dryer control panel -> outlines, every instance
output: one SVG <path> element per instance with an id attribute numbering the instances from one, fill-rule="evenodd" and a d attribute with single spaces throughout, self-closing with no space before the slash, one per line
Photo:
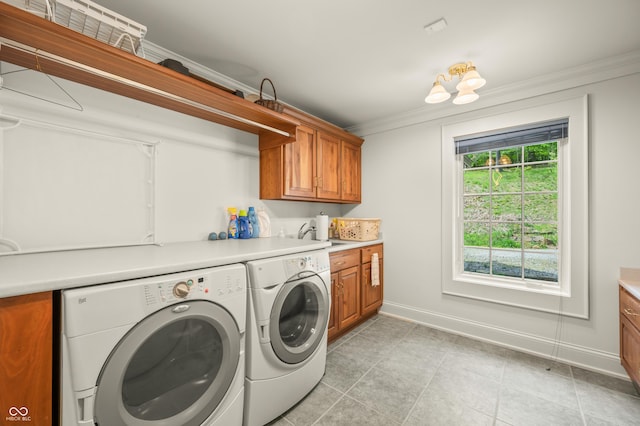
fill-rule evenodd
<path id="1" fill-rule="evenodd" d="M 330 270 L 330 264 L 328 254 L 324 253 L 321 254 L 317 253 L 311 253 L 309 254 L 302 254 L 298 256 L 284 259 L 285 268 L 288 276 L 292 276 L 300 272 L 309 271 L 319 273 Z"/>

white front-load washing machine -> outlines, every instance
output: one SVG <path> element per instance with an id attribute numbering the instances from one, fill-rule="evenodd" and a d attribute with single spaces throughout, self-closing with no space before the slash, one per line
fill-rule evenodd
<path id="1" fill-rule="evenodd" d="M 63 426 L 79 425 L 122 426 L 164 426 L 207 425 L 226 426 L 242 424 L 244 393 L 246 298 L 246 269 L 243 264 L 230 265 L 109 284 L 66 290 L 62 291 L 61 381 Z"/>
<path id="2" fill-rule="evenodd" d="M 329 258 L 327 250 L 322 250 L 252 261 L 247 263 L 249 281 L 245 394 L 244 426 L 262 426 L 291 408 L 318 384 L 325 372 L 327 343 L 327 326 L 330 310 L 330 287 L 331 283 Z"/>

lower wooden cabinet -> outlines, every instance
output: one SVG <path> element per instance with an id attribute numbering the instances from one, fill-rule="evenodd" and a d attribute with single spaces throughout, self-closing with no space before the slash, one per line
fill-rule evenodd
<path id="1" fill-rule="evenodd" d="M 382 304 L 383 297 L 382 250 L 382 244 L 377 244 L 366 247 L 344 250 L 330 254 L 331 274 L 332 307 L 328 327 L 328 339 L 332 340 L 343 334 L 376 313 Z M 378 253 L 379 285 L 372 286 L 372 253 Z"/>
<path id="2" fill-rule="evenodd" d="M 619 290 L 620 320 L 620 353 L 621 363 L 627 372 L 633 383 L 640 393 L 640 301 L 620 286 Z"/>
<path id="3" fill-rule="evenodd" d="M 8 424 L 52 425 L 53 419 L 53 292 L 40 293 L 0 299 L 0 412 Z"/>
<path id="4" fill-rule="evenodd" d="M 369 246 L 361 249 L 362 266 L 361 305 L 361 312 L 363 316 L 376 313 L 382 304 L 383 296 L 383 264 L 382 260 L 383 248 L 382 244 Z M 372 258 L 375 253 L 378 259 L 377 263 L 378 267 L 378 285 L 374 285 L 372 277 Z"/>
<path id="5" fill-rule="evenodd" d="M 332 289 L 332 308 L 331 317 L 329 323 L 328 334 L 329 340 L 334 335 L 354 324 L 360 317 L 360 255 L 357 249 L 336 252 L 330 255 Z"/>

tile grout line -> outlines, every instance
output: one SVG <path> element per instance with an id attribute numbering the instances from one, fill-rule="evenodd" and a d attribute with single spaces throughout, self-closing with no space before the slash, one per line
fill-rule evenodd
<path id="1" fill-rule="evenodd" d="M 348 394 L 359 382 L 379 364 L 383 361 L 384 355 L 368 369 L 347 389 L 343 392 L 336 388 L 325 383 L 323 384 L 343 394 L 337 400 L 314 421 L 311 426 L 315 425 L 318 422 L 342 400 L 346 397 L 371 410 L 389 420 L 399 425 L 400 425 L 404 422 L 397 422 L 374 408 Z M 370 327 L 376 322 L 374 321 L 364 327 L 344 342 L 344 343 L 359 335 L 363 331 Z M 414 323 L 413 327 L 409 328 L 399 340 L 404 338 L 418 325 Z M 368 339 L 366 335 L 361 337 Z"/>
<path id="2" fill-rule="evenodd" d="M 573 387 L 576 397 L 581 418 L 584 426 L 588 425 L 587 424 L 585 416 L 580 397 L 577 390 L 576 380 L 574 376 L 573 367 L 572 369 L 570 365 L 569 369 Z"/>
<path id="3" fill-rule="evenodd" d="M 508 360 L 509 359 L 506 359 L 503 365 L 500 378 L 499 385 L 498 393 L 494 413 L 492 426 L 493 425 L 495 426 L 498 420 L 498 415 L 500 404 L 501 397 L 504 383 L 505 371 L 507 366 Z"/>
<path id="4" fill-rule="evenodd" d="M 441 367 L 449 352 L 449 350 L 447 350 L 441 360 L 430 379 L 423 388 L 409 411 L 407 415 L 404 419 L 401 424 L 403 425 L 407 422 L 419 401 L 424 394 L 436 375 L 437 375 L 438 371 Z"/>
<path id="5" fill-rule="evenodd" d="M 316 419 L 311 425 L 312 426 L 316 424 L 325 416 L 342 400 L 347 397 L 361 404 L 366 407 L 368 407 L 361 402 L 356 400 L 346 394 L 362 379 L 362 378 L 378 364 L 382 360 L 379 360 L 371 366 L 368 370 L 364 372 L 362 376 L 351 386 L 343 392 L 335 387 L 321 381 L 324 385 L 340 393 L 342 395 Z M 336 349 L 360 334 L 364 330 L 371 326 L 375 321 L 374 321 L 369 324 L 356 332 L 351 336 L 347 339 L 331 350 L 332 351 Z M 374 410 L 376 413 L 381 414 L 376 410 Z"/>
<path id="6" fill-rule="evenodd" d="M 332 389 L 333 389 L 342 394 L 339 398 L 312 423 L 311 426 L 315 425 L 319 421 L 330 411 L 342 400 L 346 397 L 368 408 L 382 416 L 386 417 L 384 414 L 375 409 L 370 407 L 364 403 L 358 400 L 347 394 L 350 390 L 354 388 L 362 379 L 367 374 L 374 369 L 376 365 L 382 361 L 382 358 L 375 363 L 367 370 L 366 370 L 358 380 L 346 390 L 343 392 L 336 388 L 323 382 L 324 386 L 325 385 Z"/>

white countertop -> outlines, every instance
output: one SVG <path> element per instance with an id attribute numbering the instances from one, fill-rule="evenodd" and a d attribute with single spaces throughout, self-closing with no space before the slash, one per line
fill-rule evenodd
<path id="1" fill-rule="evenodd" d="M 620 275 L 619 284 L 624 288 L 631 294 L 636 298 L 640 300 L 640 269 L 636 268 L 620 268 Z"/>
<path id="2" fill-rule="evenodd" d="M 333 245 L 329 249 L 330 253 L 354 248 L 358 248 L 376 244 L 384 243 L 382 239 L 375 239 L 377 240 L 365 241 L 360 241 L 338 240 L 330 240 Z"/>
<path id="3" fill-rule="evenodd" d="M 332 247 L 329 241 L 302 240 L 290 238 L 256 238 L 258 239 L 206 241 L 123 247 L 76 250 L 0 256 L 0 297 L 5 297 L 126 280 L 183 271 L 223 265 Z"/>

